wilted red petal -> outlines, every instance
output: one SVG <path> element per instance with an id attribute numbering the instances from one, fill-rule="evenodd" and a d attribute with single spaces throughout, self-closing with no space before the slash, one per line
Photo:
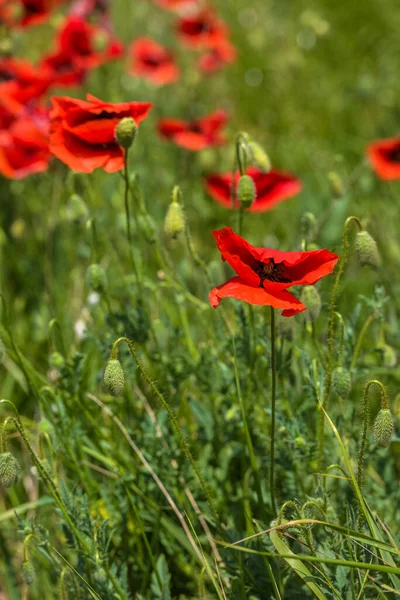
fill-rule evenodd
<path id="1" fill-rule="evenodd" d="M 400 136 L 381 140 L 371 143 L 367 148 L 367 154 L 370 162 L 373 168 L 379 177 L 384 180 L 391 180 L 400 179 Z"/>

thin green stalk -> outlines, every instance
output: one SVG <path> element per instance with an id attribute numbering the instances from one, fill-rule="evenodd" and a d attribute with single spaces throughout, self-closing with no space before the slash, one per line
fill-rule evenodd
<path id="1" fill-rule="evenodd" d="M 275 428 L 276 396 L 276 363 L 275 316 L 274 309 L 271 305 L 270 309 L 271 321 L 271 363 L 272 379 L 271 402 L 271 431 L 270 454 L 270 484 L 271 504 L 273 512 L 276 514 L 277 510 L 276 506 L 275 489 Z"/>
<path id="2" fill-rule="evenodd" d="M 144 369 L 131 340 L 125 337 L 121 337 L 114 342 L 111 354 L 111 359 L 118 359 L 118 347 L 120 343 L 125 342 L 127 345 L 131 354 L 135 361 L 140 373 L 152 389 L 154 393 L 161 403 L 167 412 L 171 421 L 176 434 L 184 452 L 190 463 L 196 475 L 211 508 L 213 515 L 218 523 L 218 514 L 208 488 L 204 479 L 200 472 L 198 467 L 172 408 Z"/>
<path id="3" fill-rule="evenodd" d="M 326 410 L 329 397 L 332 379 L 334 351 L 335 309 L 340 283 L 348 257 L 348 231 L 349 227 L 352 222 L 356 223 L 360 231 L 363 229 L 360 221 L 356 216 L 351 216 L 346 219 L 343 234 L 343 253 L 338 265 L 339 265 L 333 287 L 331 296 L 329 312 L 328 327 L 328 351 L 327 362 L 322 403 L 322 407 Z M 319 416 L 317 432 L 317 470 L 321 471 L 324 453 L 324 439 L 325 421 L 323 412 L 321 409 Z"/>
<path id="4" fill-rule="evenodd" d="M 377 315 L 373 313 L 366 320 L 360 332 L 356 343 L 351 362 L 350 367 L 350 371 L 354 369 L 356 365 L 359 355 L 364 337 L 368 329 L 372 323 L 377 317 Z"/>
<path id="5" fill-rule="evenodd" d="M 130 186 L 129 182 L 128 163 L 128 149 L 126 149 L 124 155 L 124 200 L 126 219 L 127 237 L 129 248 L 129 255 L 135 277 L 138 287 L 139 296 L 142 297 L 142 293 L 140 283 L 138 268 L 134 257 L 133 250 L 133 241 L 132 237 L 130 219 L 129 196 Z"/>

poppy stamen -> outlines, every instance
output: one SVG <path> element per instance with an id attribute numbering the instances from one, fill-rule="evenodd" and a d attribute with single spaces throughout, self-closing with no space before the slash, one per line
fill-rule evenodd
<path id="1" fill-rule="evenodd" d="M 269 262 L 265 263 L 261 261 L 256 260 L 252 268 L 255 273 L 260 276 L 260 287 L 263 287 L 263 283 L 265 280 L 282 283 L 287 283 L 291 281 L 291 280 L 285 277 L 285 265 L 282 263 L 275 263 L 272 257 Z"/>

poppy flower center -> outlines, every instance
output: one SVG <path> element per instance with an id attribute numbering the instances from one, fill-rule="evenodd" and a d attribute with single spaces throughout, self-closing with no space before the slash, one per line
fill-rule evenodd
<path id="1" fill-rule="evenodd" d="M 291 281 L 289 278 L 285 277 L 285 265 L 282 263 L 275 263 L 272 257 L 268 264 L 261 261 L 257 260 L 255 262 L 252 266 L 253 271 L 260 277 L 260 287 L 263 287 L 263 282 L 266 280 L 276 282 L 287 283 Z"/>
<path id="2" fill-rule="evenodd" d="M 394 150 L 390 151 L 389 155 L 389 159 L 393 162 L 400 163 L 400 148 L 395 148 Z"/>
<path id="3" fill-rule="evenodd" d="M 158 67 L 163 62 L 163 58 L 160 56 L 152 56 L 148 55 L 144 57 L 143 56 L 142 60 L 145 66 L 150 67 Z"/>

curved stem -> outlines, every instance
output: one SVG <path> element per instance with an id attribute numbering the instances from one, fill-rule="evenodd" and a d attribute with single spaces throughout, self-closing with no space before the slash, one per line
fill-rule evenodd
<path id="1" fill-rule="evenodd" d="M 340 332 L 339 351 L 337 364 L 339 367 L 342 366 L 343 359 L 344 341 L 344 322 L 342 317 L 340 313 L 336 311 L 335 310 L 335 315 L 340 325 Z"/>
<path id="2" fill-rule="evenodd" d="M 165 398 L 144 369 L 141 363 L 131 340 L 125 337 L 120 337 L 113 343 L 111 354 L 111 359 L 118 359 L 118 347 L 120 343 L 125 342 L 127 345 L 131 354 L 135 361 L 140 373 L 152 389 L 157 398 L 158 398 L 170 417 L 173 427 L 184 452 L 186 455 L 195 473 L 212 510 L 214 517 L 218 523 L 218 514 L 208 488 L 204 479 L 200 472 L 183 433 L 173 410 Z"/>
<path id="3" fill-rule="evenodd" d="M 271 406 L 271 430 L 270 453 L 270 484 L 271 504 L 273 512 L 276 513 L 275 484 L 275 420 L 276 398 L 276 358 L 275 335 L 275 316 L 274 309 L 271 305 L 270 309 L 271 321 L 271 359 L 272 381 Z"/>
<path id="4" fill-rule="evenodd" d="M 329 332 L 328 337 L 328 352 L 327 363 L 322 402 L 322 408 L 326 410 L 327 403 L 329 398 L 332 378 L 334 346 L 334 328 L 336 300 L 339 289 L 340 283 L 348 257 L 348 232 L 350 224 L 355 222 L 361 232 L 363 228 L 358 217 L 351 216 L 346 219 L 343 234 L 343 253 L 338 265 L 339 265 L 333 287 L 331 296 L 329 312 L 328 327 Z M 317 436 L 318 443 L 317 460 L 317 470 L 320 471 L 322 466 L 324 450 L 324 430 L 325 424 L 324 413 L 322 409 L 319 416 Z"/>
<path id="5" fill-rule="evenodd" d="M 128 149 L 126 149 L 124 153 L 124 200 L 126 219 L 127 238 L 129 247 L 129 255 L 132 266 L 135 276 L 138 287 L 139 296 L 141 296 L 141 289 L 139 285 L 139 274 L 137 266 L 135 260 L 133 252 L 133 243 L 131 229 L 130 219 L 129 196 L 130 186 L 129 182 L 128 165 Z"/>

